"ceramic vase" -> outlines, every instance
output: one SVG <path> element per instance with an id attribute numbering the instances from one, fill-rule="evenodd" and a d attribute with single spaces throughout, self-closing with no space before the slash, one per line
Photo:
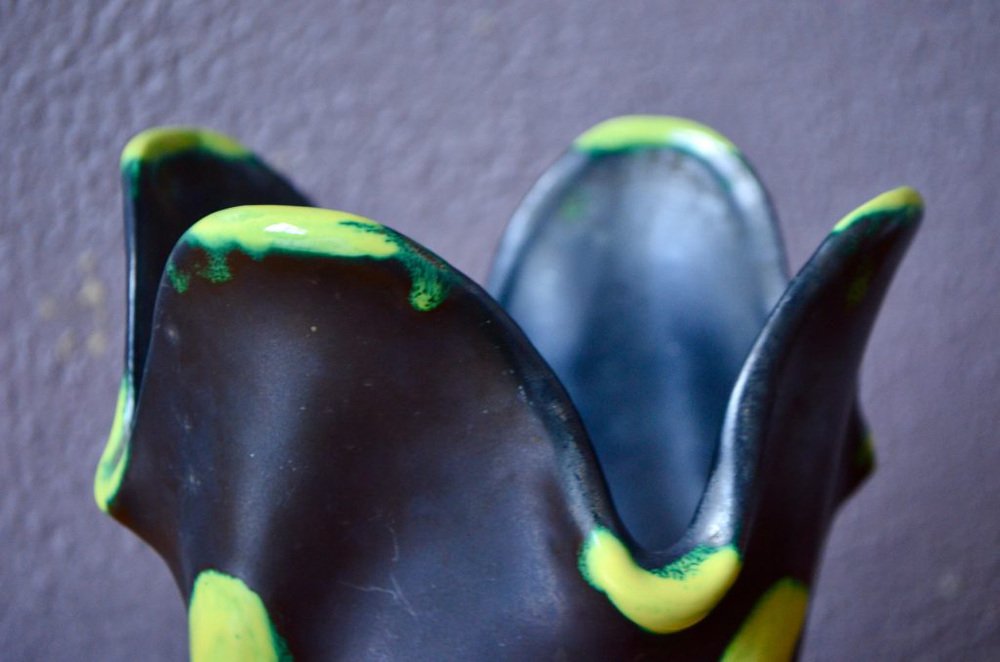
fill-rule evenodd
<path id="1" fill-rule="evenodd" d="M 388 227 L 348 213 L 319 209 L 249 151 L 225 136 L 195 129 L 155 129 L 132 139 L 122 156 L 129 288 L 125 367 L 113 429 L 97 470 L 97 505 L 149 543 L 165 560 L 187 604 L 193 660 L 359 659 L 786 659 L 794 655 L 820 550 L 836 509 L 872 469 L 873 451 L 857 401 L 858 368 L 878 307 L 921 216 L 920 196 L 906 187 L 881 195 L 842 219 L 798 273 L 789 280 L 770 202 L 748 163 L 729 141 L 706 127 L 677 118 L 625 116 L 589 130 L 546 172 L 515 214 L 499 249 L 487 292 L 435 255 Z"/>

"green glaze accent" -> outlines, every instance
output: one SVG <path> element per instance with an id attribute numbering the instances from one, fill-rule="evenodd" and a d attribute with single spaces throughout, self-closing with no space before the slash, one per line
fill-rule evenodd
<path id="1" fill-rule="evenodd" d="M 277 632 L 260 597 L 241 580 L 215 570 L 205 570 L 198 575 L 194 583 L 189 608 L 190 655 L 192 662 L 216 662 L 226 660 L 238 660 L 242 662 L 279 662 L 292 660 L 286 644 Z"/>
<path id="2" fill-rule="evenodd" d="M 916 190 L 905 186 L 891 190 L 876 197 L 862 205 L 841 219 L 834 227 L 832 233 L 838 233 L 844 231 L 858 221 L 863 219 L 890 214 L 906 213 L 911 219 L 916 218 L 923 209 L 924 205 L 922 198 Z"/>
<path id="3" fill-rule="evenodd" d="M 857 451 L 855 456 L 855 460 L 858 466 L 866 468 L 873 468 L 876 462 L 876 456 L 873 438 L 870 433 L 866 433 L 858 446 Z"/>
<path id="4" fill-rule="evenodd" d="M 783 578 L 774 584 L 758 601 L 750 615 L 727 647 L 722 658 L 722 662 L 750 662 L 765 660 L 777 662 L 791 660 L 805 619 L 808 602 L 808 589 L 803 583 L 791 578 Z"/>
<path id="5" fill-rule="evenodd" d="M 121 165 L 124 170 L 132 162 L 150 161 L 185 152 L 200 150 L 210 152 L 223 157 L 234 158 L 243 158 L 251 155 L 250 151 L 228 136 L 208 130 L 191 127 L 160 127 L 141 132 L 127 143 L 121 155 Z"/>
<path id="6" fill-rule="evenodd" d="M 859 223 L 865 224 L 860 233 L 856 233 L 848 238 L 846 245 L 851 253 L 857 251 L 863 236 L 867 236 L 877 231 L 882 220 L 890 218 L 911 221 L 918 218 L 923 208 L 923 202 L 919 194 L 913 188 L 901 187 L 879 195 L 862 205 L 840 220 L 834 227 L 831 233 L 832 238 Z M 848 284 L 845 299 L 848 308 L 854 308 L 863 302 L 868 292 L 876 266 L 870 257 L 866 257 L 856 266 Z"/>
<path id="7" fill-rule="evenodd" d="M 874 271 L 874 265 L 868 263 L 861 265 L 861 267 L 853 277 L 848 287 L 847 296 L 847 303 L 849 307 L 854 307 L 860 304 L 864 300 L 869 288 L 872 275 Z"/>
<path id="8" fill-rule="evenodd" d="M 587 193 L 582 190 L 576 190 L 567 195 L 560 207 L 557 213 L 557 217 L 560 221 L 567 222 L 575 222 L 582 218 L 588 207 Z"/>
<path id="9" fill-rule="evenodd" d="M 225 282 L 231 279 L 232 275 L 227 265 L 226 258 L 227 253 L 212 251 L 207 251 L 208 255 L 208 263 L 203 266 L 197 271 L 197 275 L 213 283 L 220 283 Z"/>
<path id="10" fill-rule="evenodd" d="M 94 494 L 97 505 L 102 511 L 107 512 L 121 485 L 130 456 L 129 441 L 134 410 L 134 392 L 130 377 L 126 374 L 122 380 L 111 430 L 104 450 L 99 461 L 94 481 Z"/>
<path id="11" fill-rule="evenodd" d="M 171 284 L 178 293 L 183 293 L 188 289 L 190 282 L 190 277 L 189 275 L 179 271 L 172 263 L 168 263 L 166 267 L 166 274 Z"/>
<path id="12" fill-rule="evenodd" d="M 626 547 L 610 530 L 600 527 L 590 534 L 584 544 L 579 561 L 580 570 L 586 580 L 596 589 L 604 593 L 622 614 L 644 629 L 661 634 L 682 630 L 702 620 L 721 599 L 736 580 L 742 565 L 739 553 L 732 544 L 716 548 L 701 545 L 681 558 L 660 569 L 647 570 L 637 565 Z"/>
<path id="13" fill-rule="evenodd" d="M 738 153 L 738 149 L 726 137 L 706 126 L 687 119 L 668 116 L 636 115 L 613 118 L 598 124 L 577 138 L 573 145 L 575 150 L 591 153 L 617 152 L 645 148 L 714 144 L 734 153 Z"/>
<path id="14" fill-rule="evenodd" d="M 270 253 L 349 258 L 396 259 L 406 267 L 411 277 L 410 303 L 417 310 L 428 311 L 437 307 L 447 295 L 448 287 L 446 269 L 415 248 L 392 230 L 365 218 L 344 212 L 304 207 L 282 206 L 242 206 L 223 210 L 205 217 L 186 232 L 181 241 L 200 248 L 207 253 L 209 262 L 194 274 L 215 283 L 224 282 L 233 278 L 225 259 L 231 251 L 238 250 L 258 261 Z M 184 291 L 177 286 L 178 280 L 170 278 L 179 293 Z M 176 273 L 181 272 L 175 265 L 171 265 Z"/>

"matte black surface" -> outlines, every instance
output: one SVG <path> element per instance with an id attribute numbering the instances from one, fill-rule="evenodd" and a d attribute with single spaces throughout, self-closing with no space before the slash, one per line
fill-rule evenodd
<path id="1" fill-rule="evenodd" d="M 123 197 L 125 206 L 128 283 L 129 308 L 126 362 L 134 384 L 140 384 L 150 336 L 155 295 L 170 251 L 184 232 L 198 220 L 213 212 L 241 204 L 274 204 L 311 205 L 307 199 L 255 157 L 224 157 L 203 149 L 185 151 L 146 161 L 131 161 L 123 166 Z"/>
<path id="2" fill-rule="evenodd" d="M 576 554 L 591 516 L 579 493 L 566 494 L 561 457 L 545 425 L 552 395 L 537 401 L 539 391 L 558 389 L 530 349 L 522 348 L 472 284 L 457 283 L 448 299 L 431 313 L 414 310 L 408 303 L 409 276 L 403 267 L 387 262 L 266 257 L 261 263 L 235 252 L 229 259 L 233 281 L 219 285 L 196 279 L 184 294 L 162 288 L 147 379 L 143 384 L 130 469 L 113 513 L 163 553 L 186 595 L 199 571 L 211 567 L 240 577 L 260 594 L 296 659 L 356 659 L 385 654 L 394 659 L 484 658 L 503 650 L 513 658 L 552 656 L 563 646 L 580 655 L 569 632 L 573 622 L 610 609 L 576 572 Z M 199 249 L 181 249 L 174 257 L 180 269 L 205 260 Z"/>
<path id="3" fill-rule="evenodd" d="M 130 464 L 110 513 L 152 545 L 166 560 L 185 598 L 200 571 L 211 568 L 241 578 L 259 594 L 295 659 L 443 659 L 457 656 L 473 659 L 591 659 L 648 654 L 694 659 L 719 655 L 751 605 L 745 600 L 733 601 L 690 632 L 672 638 L 647 634 L 620 615 L 604 596 L 587 585 L 577 567 L 583 537 L 598 524 L 620 532 L 582 427 L 560 385 L 520 332 L 480 288 L 441 265 L 450 287 L 447 299 L 431 312 L 416 311 L 409 303 L 410 274 L 396 262 L 273 254 L 257 261 L 235 250 L 226 257 L 232 280 L 219 284 L 195 277 L 182 294 L 164 277 L 158 295 L 148 365 L 137 408 Z M 170 259 L 178 270 L 197 274 L 210 259 L 200 248 L 181 243 Z"/>

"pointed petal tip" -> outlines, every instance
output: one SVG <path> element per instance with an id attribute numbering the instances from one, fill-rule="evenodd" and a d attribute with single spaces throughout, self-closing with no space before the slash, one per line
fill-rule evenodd
<path id="1" fill-rule="evenodd" d="M 840 232 L 848 228 L 860 219 L 876 215 L 909 212 L 912 219 L 916 218 L 922 213 L 924 206 L 923 198 L 916 189 L 906 186 L 902 186 L 883 193 L 870 200 L 857 208 L 841 219 L 833 228 L 833 232 Z"/>
<path id="2" fill-rule="evenodd" d="M 574 141 L 573 146 L 576 150 L 586 152 L 609 152 L 648 147 L 663 147 L 694 144 L 721 148 L 733 152 L 739 152 L 734 144 L 721 134 L 709 127 L 689 119 L 670 116 L 646 115 L 630 115 L 611 118 L 596 125 L 582 134 Z"/>
<path id="3" fill-rule="evenodd" d="M 133 162 L 149 161 L 179 153 L 201 149 L 224 157 L 237 158 L 249 155 L 250 151 L 231 137 L 206 129 L 179 126 L 181 127 L 159 127 L 146 130 L 136 135 L 128 142 L 123 150 L 120 161 L 122 168 Z"/>

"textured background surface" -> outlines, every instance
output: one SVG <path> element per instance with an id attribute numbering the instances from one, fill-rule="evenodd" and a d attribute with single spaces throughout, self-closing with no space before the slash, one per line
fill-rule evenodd
<path id="1" fill-rule="evenodd" d="M 1000 213 L 1000 3 L 911 2 L 898 14 L 885 3 L 727 3 L 637 2 L 609 3 L 246 2 L 242 12 L 221 3 L 0 2 L 0 551 L 0 659 L 181 660 L 186 653 L 184 611 L 164 565 L 129 533 L 99 513 L 91 498 L 91 477 L 111 420 L 121 363 L 124 273 L 117 154 L 133 132 L 161 123 L 194 123 L 231 133 L 289 175 L 321 204 L 371 216 L 410 234 L 480 281 L 507 218 L 537 176 L 581 130 L 611 115 L 641 112 L 680 114 L 714 125 L 745 150 L 774 195 L 793 267 L 798 267 L 839 215 L 878 192 L 905 182 L 921 189 L 928 202 L 926 223 L 896 280 L 869 348 L 862 390 L 877 444 L 880 469 L 838 519 L 822 568 L 804 647 L 804 659 L 1000 659 L 1000 446 L 997 442 L 1000 394 L 998 217 Z"/>

